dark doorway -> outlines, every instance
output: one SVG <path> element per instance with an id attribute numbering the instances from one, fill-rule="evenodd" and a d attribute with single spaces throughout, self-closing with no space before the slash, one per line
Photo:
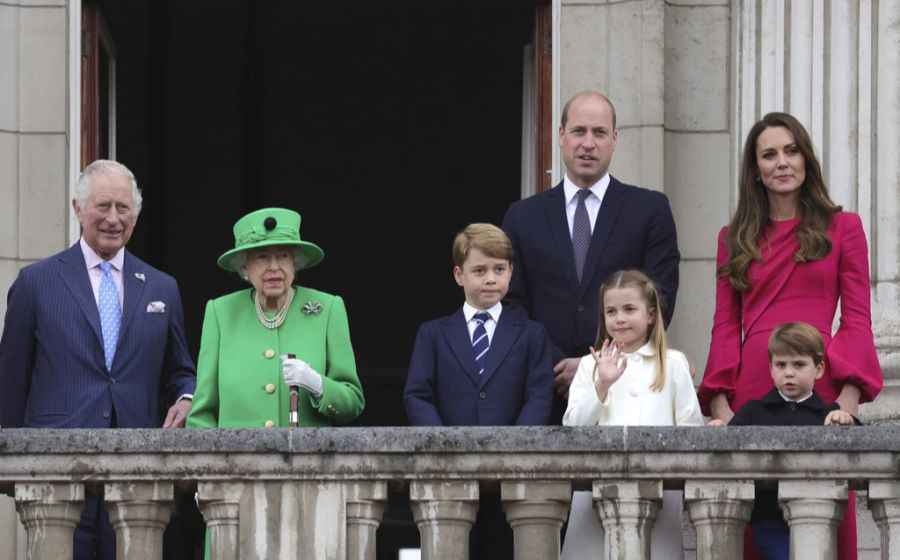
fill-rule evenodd
<path id="1" fill-rule="evenodd" d="M 146 204 L 130 248 L 178 279 L 183 293 L 188 339 L 196 356 L 205 301 L 243 286 L 215 265 L 217 256 L 232 245 L 231 224 L 246 211 L 269 205 L 294 208 L 304 216 L 300 235 L 321 245 L 327 254 L 322 266 L 299 275 L 298 282 L 345 297 L 367 408 L 357 425 L 405 425 L 400 393 L 416 329 L 421 322 L 453 311 L 463 299 L 451 276 L 450 247 L 454 233 L 471 221 L 500 222 L 507 204 L 520 196 L 523 47 L 532 40 L 536 8 L 527 2 L 433 3 L 326 3 L 133 0 L 101 3 L 118 51 L 118 158 L 135 170 Z"/>

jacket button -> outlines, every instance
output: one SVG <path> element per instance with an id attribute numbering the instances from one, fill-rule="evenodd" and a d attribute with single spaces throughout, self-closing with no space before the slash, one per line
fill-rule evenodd
<path id="1" fill-rule="evenodd" d="M 116 384 L 116 379 L 114 378 L 110 378 L 110 383 L 112 384 Z"/>
<path id="2" fill-rule="evenodd" d="M 273 420 L 269 419 L 270 420 L 266 420 L 264 424 L 265 427 L 268 428 L 274 427 L 275 424 Z"/>
<path id="3" fill-rule="evenodd" d="M 581 344 L 581 342 L 579 338 L 577 338 L 573 340 L 572 345 L 574 347 L 579 347 Z"/>
<path id="4" fill-rule="evenodd" d="M 110 416 L 110 412 L 108 411 L 104 411 L 103 410 L 102 415 L 105 418 L 109 418 Z"/>
<path id="5" fill-rule="evenodd" d="M 269 348 L 270 349 L 266 349 L 264 353 L 265 357 L 270 359 L 274 357 L 275 356 L 275 352 L 273 349 Z"/>
<path id="6" fill-rule="evenodd" d="M 274 393 L 276 388 L 274 384 L 270 383 L 265 386 L 265 391 L 270 394 Z"/>
<path id="7" fill-rule="evenodd" d="M 795 402 L 791 402 L 789 405 L 789 409 L 792 411 L 796 411 L 797 407 L 797 406 Z"/>
<path id="8" fill-rule="evenodd" d="M 582 313 L 584 310 L 584 306 L 582 305 L 578 305 L 576 308 L 576 310 L 578 313 Z"/>
<path id="9" fill-rule="evenodd" d="M 486 393 L 482 391 L 483 392 L 479 392 L 478 397 L 483 400 L 484 399 L 486 398 Z"/>

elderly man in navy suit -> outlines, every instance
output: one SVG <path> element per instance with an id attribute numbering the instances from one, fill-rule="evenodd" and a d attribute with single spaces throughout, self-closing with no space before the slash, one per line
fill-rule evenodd
<path id="1" fill-rule="evenodd" d="M 588 353 L 597 333 L 599 287 L 610 274 L 621 269 L 640 269 L 650 276 L 661 290 L 665 305 L 663 313 L 666 324 L 671 320 L 678 284 L 679 253 L 673 216 L 666 196 L 662 193 L 621 183 L 607 172 L 618 140 L 615 109 L 607 96 L 593 91 L 584 91 L 574 96 L 564 107 L 558 137 L 566 169 L 566 177 L 557 187 L 511 204 L 502 223 L 515 248 L 515 265 L 508 298 L 525 306 L 531 318 L 545 325 L 551 338 L 557 396 L 550 422 L 559 424 L 566 407 L 565 399 L 580 358 Z"/>
<path id="2" fill-rule="evenodd" d="M 141 196 L 132 172 L 116 161 L 98 160 L 86 168 L 79 179 L 72 203 L 82 230 L 81 240 L 70 248 L 22 269 L 8 293 L 8 304 L 0 347 L 0 423 L 2 427 L 69 428 L 147 428 L 184 426 L 195 385 L 195 367 L 185 341 L 181 300 L 176 280 L 136 258 L 124 248 L 132 233 L 141 207 Z M 75 558 L 115 558 L 115 536 L 102 503 L 102 494 L 89 494 L 74 539 Z"/>

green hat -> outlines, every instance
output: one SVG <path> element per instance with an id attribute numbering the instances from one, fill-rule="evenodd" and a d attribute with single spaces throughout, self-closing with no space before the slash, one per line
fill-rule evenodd
<path id="1" fill-rule="evenodd" d="M 297 265 L 298 270 L 311 268 L 321 262 L 324 256 L 323 250 L 315 244 L 301 240 L 299 235 L 301 215 L 292 210 L 280 208 L 265 208 L 250 213 L 239 219 L 233 227 L 235 247 L 221 255 L 217 262 L 219 267 L 231 271 L 236 271 L 234 256 L 244 251 L 260 247 L 280 245 L 297 247 L 300 255 Z"/>

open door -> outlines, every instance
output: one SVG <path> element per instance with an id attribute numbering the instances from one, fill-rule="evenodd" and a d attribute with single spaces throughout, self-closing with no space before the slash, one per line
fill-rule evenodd
<path id="1" fill-rule="evenodd" d="M 84 169 L 88 164 L 97 159 L 115 159 L 116 140 L 115 136 L 116 126 L 116 61 L 115 46 L 99 5 L 95 1 L 85 0 L 82 7 L 82 75 L 81 90 L 82 94 L 81 153 L 80 169 Z"/>

